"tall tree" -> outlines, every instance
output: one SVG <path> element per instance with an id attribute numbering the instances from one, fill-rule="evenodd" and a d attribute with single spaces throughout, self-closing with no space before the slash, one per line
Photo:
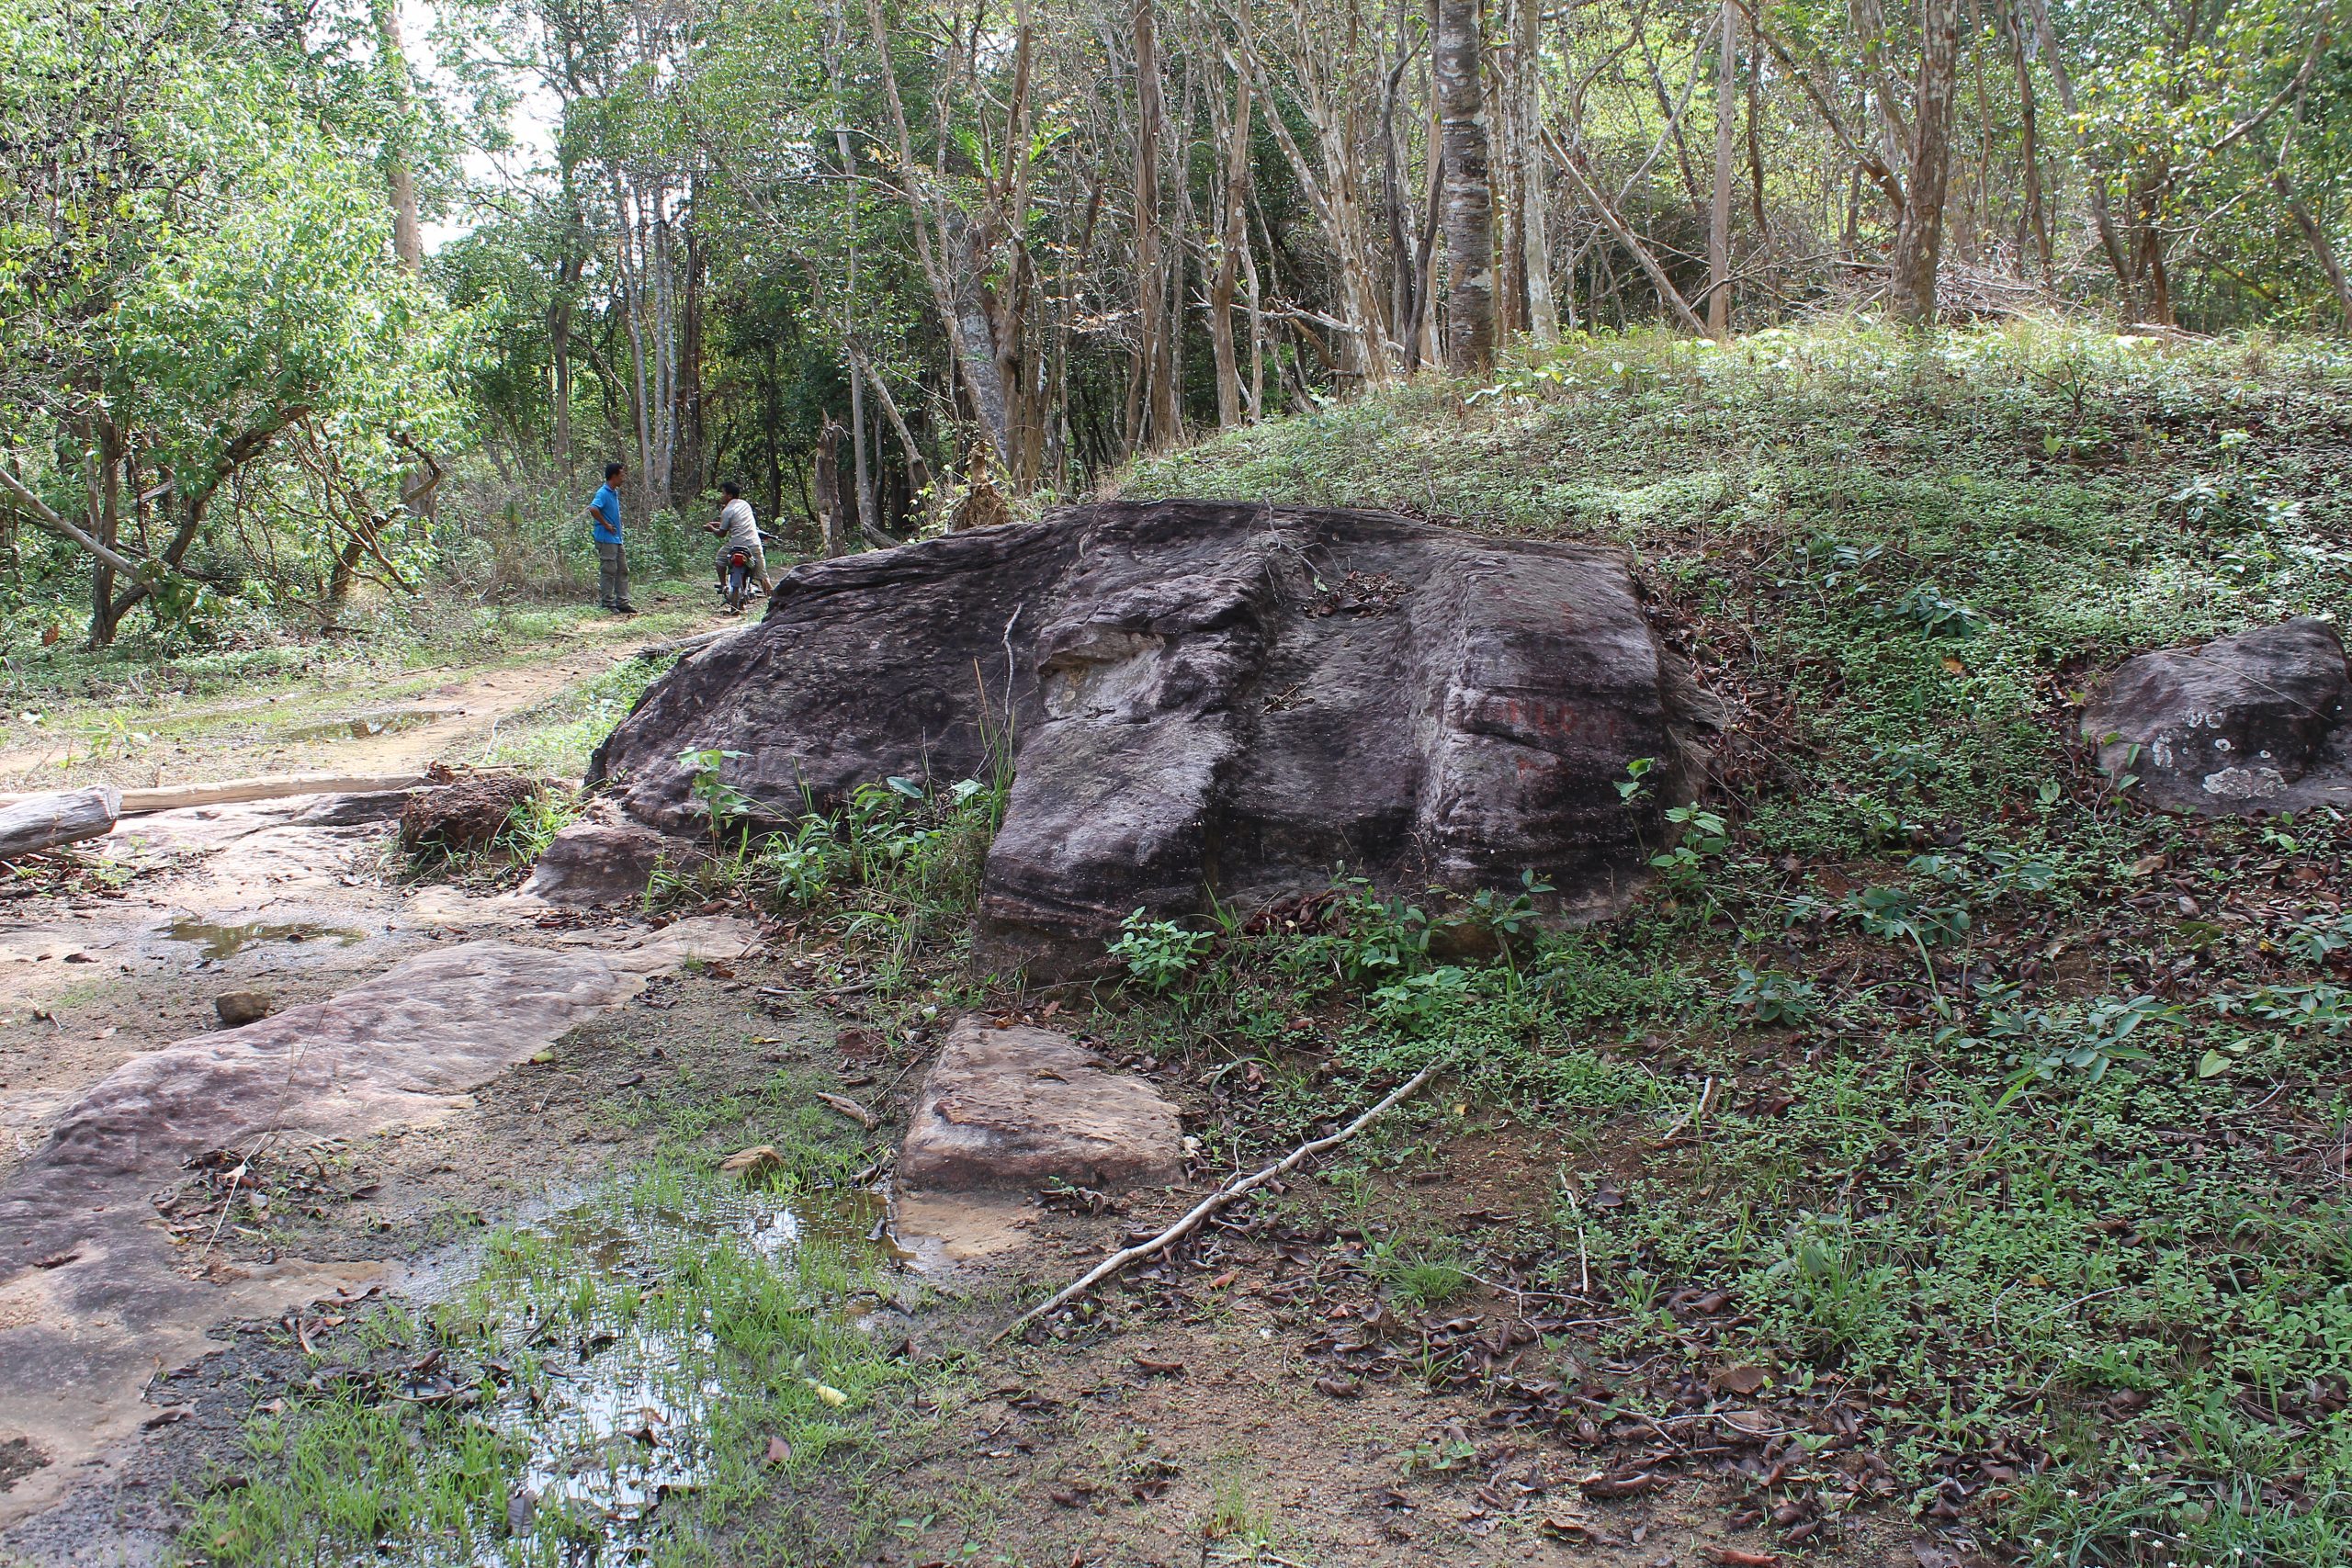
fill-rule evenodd
<path id="1" fill-rule="evenodd" d="M 1715 86 L 1716 135 L 1708 238 L 1708 273 L 1707 320 L 1710 333 L 1719 339 L 1727 334 L 1731 307 L 1730 238 L 1734 154 L 1737 116 L 1736 77 L 1738 70 L 1737 39 L 1740 20 L 1736 0 L 1723 0 Z"/>
<path id="2" fill-rule="evenodd" d="M 1435 0 L 1432 69 L 1442 122 L 1445 234 L 1449 276 L 1444 342 L 1448 367 L 1458 374 L 1476 374 L 1492 366 L 1496 347 L 1493 262 L 1493 210 L 1489 145 L 1484 103 L 1482 23 L 1480 0 Z"/>
<path id="3" fill-rule="evenodd" d="M 1950 164 L 1951 123 L 1957 80 L 1959 0 L 1921 0 L 1921 48 L 1910 131 L 1910 158 L 1900 224 L 1892 265 L 1891 293 L 1898 314 L 1916 323 L 1931 322 L 1937 313 L 1937 290 Z"/>

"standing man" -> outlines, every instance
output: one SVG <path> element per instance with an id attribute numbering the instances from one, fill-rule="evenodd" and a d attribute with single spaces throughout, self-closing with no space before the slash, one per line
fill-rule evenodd
<path id="1" fill-rule="evenodd" d="M 752 579 L 758 582 L 763 592 L 772 592 L 774 585 L 766 568 L 762 540 L 752 506 L 742 496 L 739 482 L 729 479 L 721 481 L 722 505 L 717 519 L 704 525 L 707 532 L 724 536 L 717 554 L 718 582 L 722 592 L 726 588 L 729 555 L 736 548 L 743 549 L 750 557 Z"/>
<path id="2" fill-rule="evenodd" d="M 625 474 L 625 465 L 616 460 L 605 465 L 605 480 L 584 510 L 593 520 L 593 532 L 599 558 L 600 606 L 625 615 L 635 615 L 634 607 L 628 603 L 620 504 L 616 487 Z"/>

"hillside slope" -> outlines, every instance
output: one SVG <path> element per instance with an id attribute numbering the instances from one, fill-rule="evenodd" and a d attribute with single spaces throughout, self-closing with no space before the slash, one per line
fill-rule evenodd
<path id="1" fill-rule="evenodd" d="M 1611 929 L 1551 940 L 1527 970 L 1541 1008 L 1474 975 L 1430 1025 L 1374 1053 L 1389 1064 L 1454 1051 L 1550 1140 L 1561 1174 L 1535 1271 L 1582 1280 L 1630 1315 L 1601 1334 L 1614 1364 L 1645 1364 L 1656 1416 L 1696 1404 L 1673 1383 L 1736 1364 L 1770 1369 L 1760 1404 L 1818 1456 L 1806 1486 L 1765 1482 L 1756 1503 L 1793 1540 L 1875 1497 L 1911 1513 L 1950 1551 L 2041 1562 L 2335 1562 L 2352 1550 L 2352 1235 L 2344 1160 L 2352 1101 L 2342 821 L 2187 822 L 2149 812 L 2097 773 L 2072 732 L 2087 680 L 2133 652 L 2301 614 L 2346 619 L 2352 598 L 2352 355 L 2298 345 L 2161 344 L 2039 325 L 1905 341 L 1853 328 L 1758 334 L 1730 348 L 1664 338 L 1589 341 L 1509 368 L 1490 386 L 1419 385 L 1138 464 L 1121 492 L 1378 505 L 1491 530 L 1619 540 L 1633 552 L 1656 613 L 1732 714 L 1709 818 L 1694 819 L 1644 905 Z M 1653 1109 L 1629 1114 L 1621 1090 L 1524 1066 L 1589 1049 L 1649 1077 Z M 1609 1207 L 1574 1168 L 1614 1173 Z"/>

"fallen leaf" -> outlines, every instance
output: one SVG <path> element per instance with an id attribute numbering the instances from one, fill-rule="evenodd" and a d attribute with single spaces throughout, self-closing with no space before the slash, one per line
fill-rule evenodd
<path id="1" fill-rule="evenodd" d="M 803 1379 L 826 1405 L 840 1408 L 848 1403 L 848 1396 L 841 1391 L 812 1379 Z"/>
<path id="2" fill-rule="evenodd" d="M 790 1461 L 793 1451 L 790 1445 L 780 1437 L 771 1436 L 766 1451 L 766 1464 L 773 1467 L 784 1464 Z"/>
<path id="3" fill-rule="evenodd" d="M 1764 1387 L 1769 1377 L 1763 1368 L 1752 1365 L 1737 1365 L 1718 1370 L 1713 1380 L 1713 1385 L 1720 1392 L 1745 1397 L 1753 1395 Z"/>
<path id="4" fill-rule="evenodd" d="M 816 1098 L 833 1110 L 857 1122 L 864 1127 L 871 1129 L 877 1124 L 878 1119 L 873 1112 L 858 1102 L 847 1097 L 825 1092 L 818 1092 Z"/>
<path id="5" fill-rule="evenodd" d="M 1171 1360 L 1159 1360 L 1136 1355 L 1133 1359 L 1135 1365 L 1148 1375 L 1159 1376 L 1180 1376 L 1185 1373 L 1185 1362 Z"/>
<path id="6" fill-rule="evenodd" d="M 1751 1551 L 1734 1548 L 1712 1547 L 1708 1549 L 1710 1561 L 1725 1568 L 1777 1568 L 1782 1559 L 1776 1553 Z"/>
<path id="7" fill-rule="evenodd" d="M 1646 1493 L 1663 1489 L 1670 1484 L 1668 1478 L 1653 1472 L 1617 1472 L 1595 1474 L 1581 1481 L 1578 1486 L 1585 1496 L 1597 1499 L 1610 1499 L 1637 1496 Z"/>
<path id="8" fill-rule="evenodd" d="M 774 1146 L 763 1145 L 747 1147 L 729 1156 L 720 1163 L 719 1168 L 722 1172 L 741 1175 L 748 1182 L 781 1168 L 783 1158 Z"/>

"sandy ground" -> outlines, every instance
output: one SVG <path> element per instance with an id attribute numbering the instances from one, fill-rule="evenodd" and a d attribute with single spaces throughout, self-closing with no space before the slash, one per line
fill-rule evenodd
<path id="1" fill-rule="evenodd" d="M 333 770 L 356 774 L 412 772 L 430 761 L 474 761 L 521 715 L 629 657 L 642 639 L 623 638 L 553 646 L 534 659 L 494 669 L 430 669 L 275 692 L 263 696 L 136 705 L 120 713 L 101 739 L 73 724 L 10 727 L 17 739 L 0 750 L 0 790 L 27 791 L 102 781 L 130 788 L 283 773 Z"/>

